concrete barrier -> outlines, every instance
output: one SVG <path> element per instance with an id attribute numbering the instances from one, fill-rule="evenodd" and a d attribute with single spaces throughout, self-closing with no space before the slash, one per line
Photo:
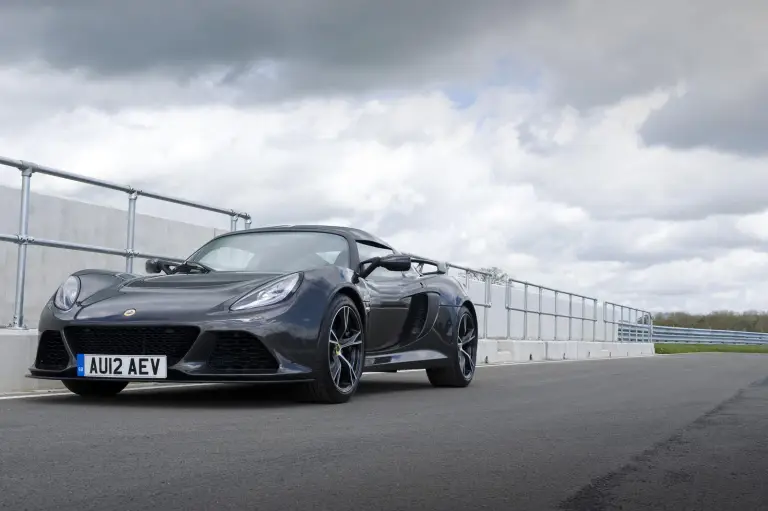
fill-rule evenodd
<path id="1" fill-rule="evenodd" d="M 481 339 L 479 343 L 477 361 L 478 365 L 500 363 L 597 359 L 620 358 L 655 355 L 654 343 L 626 343 L 604 342 L 514 340 Z M 22 330 L 0 329 L 0 351 L 3 355 L 0 359 L 0 393 L 18 392 L 64 388 L 59 382 L 25 378 L 30 366 L 34 363 L 37 345 L 38 330 Z"/>
<path id="2" fill-rule="evenodd" d="M 36 380 L 25 378 L 29 368 L 34 362 L 36 354 L 38 335 L 37 330 L 21 330 L 1 329 L 0 334 L 0 381 L 0 393 L 64 388 L 58 381 Z"/>
<path id="3" fill-rule="evenodd" d="M 482 339 L 479 344 L 478 351 L 478 364 L 488 364 L 514 362 L 579 360 L 647 356 L 655 355 L 654 343 L 629 343 L 607 342 L 514 340 Z"/>

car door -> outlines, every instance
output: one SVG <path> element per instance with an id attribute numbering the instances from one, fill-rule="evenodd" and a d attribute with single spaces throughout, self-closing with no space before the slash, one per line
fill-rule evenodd
<path id="1" fill-rule="evenodd" d="M 379 267 L 365 278 L 365 284 L 370 293 L 370 304 L 371 308 L 368 318 L 366 352 L 374 352 L 384 350 L 397 344 L 407 316 L 411 300 L 411 295 L 421 289 L 421 285 L 418 279 L 406 276 L 403 272 L 395 272 Z M 361 261 L 374 257 L 380 257 L 394 253 L 391 249 L 376 244 L 364 242 L 357 242 L 359 257 Z"/>

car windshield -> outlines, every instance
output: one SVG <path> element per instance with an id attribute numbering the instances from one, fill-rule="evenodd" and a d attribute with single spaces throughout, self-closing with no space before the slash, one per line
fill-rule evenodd
<path id="1" fill-rule="evenodd" d="M 237 271 L 279 273 L 307 270 L 329 265 L 349 266 L 349 250 L 347 240 L 342 236 L 328 233 L 312 232 L 282 231 L 284 232 L 255 232 L 229 235 L 213 240 L 199 249 L 187 260 L 201 263 L 217 271 Z"/>

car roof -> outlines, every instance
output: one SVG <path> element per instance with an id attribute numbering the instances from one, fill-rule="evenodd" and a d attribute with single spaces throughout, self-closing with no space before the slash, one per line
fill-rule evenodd
<path id="1" fill-rule="evenodd" d="M 303 225 L 279 225 L 253 228 L 235 231 L 221 235 L 240 234 L 250 232 L 320 232 L 340 235 L 357 241 L 377 244 L 395 250 L 391 245 L 379 238 L 364 230 L 351 227 L 315 224 L 305 224 Z"/>

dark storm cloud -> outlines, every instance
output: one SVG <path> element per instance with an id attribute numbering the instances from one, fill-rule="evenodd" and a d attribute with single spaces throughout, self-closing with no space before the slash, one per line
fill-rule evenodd
<path id="1" fill-rule="evenodd" d="M 395 86 L 464 73 L 484 64 L 482 56 L 470 52 L 490 29 L 514 26 L 533 2 L 485 1 L 471 4 L 462 0 L 390 0 L 384 3 L 359 0 L 287 0 L 278 2 L 258 0 L 223 0 L 203 2 L 172 0 L 74 0 L 65 2 L 46 0 L 1 2 L 0 59 L 8 63 L 40 58 L 58 70 L 84 69 L 96 76 L 124 75 L 151 71 L 169 73 L 182 79 L 214 68 L 226 68 L 221 83 L 249 82 L 249 77 L 264 64 L 277 62 L 279 88 L 325 90 L 388 85 Z M 268 80 L 250 84 L 269 87 Z"/>
<path id="2" fill-rule="evenodd" d="M 672 99 L 666 107 L 652 114 L 641 129 L 641 136 L 648 145 L 661 145 L 677 149 L 684 149 L 704 147 L 727 152 L 735 152 L 752 156 L 763 156 L 768 154 L 768 89 L 762 89 L 751 94 L 740 94 L 737 89 L 730 94 L 713 97 L 701 92 L 697 91 L 678 99 Z"/>
<path id="3" fill-rule="evenodd" d="M 583 110 L 612 103 L 628 96 L 686 83 L 691 95 L 670 103 L 650 118 L 642 133 L 647 143 L 682 148 L 705 146 L 738 153 L 761 154 L 766 150 L 765 92 L 768 88 L 768 60 L 763 49 L 768 45 L 768 33 L 764 29 L 768 3 L 737 0 L 725 7 L 717 0 L 648 0 L 644 2 L 564 2 L 524 0 L 389 0 L 383 3 L 364 0 L 222 0 L 201 2 L 174 0 L 6 0 L 0 2 L 0 67 L 42 62 L 57 70 L 82 72 L 96 81 L 144 82 L 150 77 L 170 77 L 180 83 L 196 83 L 195 92 L 187 100 L 241 102 L 282 100 L 317 95 L 379 94 L 436 85 L 478 87 L 497 76 L 499 63 L 510 62 L 502 83 L 544 89 L 555 102 Z M 95 105 L 152 101 L 153 94 L 138 94 L 118 85 L 111 100 L 97 95 L 91 100 Z M 212 82 L 201 90 L 197 81 L 202 76 Z"/>

